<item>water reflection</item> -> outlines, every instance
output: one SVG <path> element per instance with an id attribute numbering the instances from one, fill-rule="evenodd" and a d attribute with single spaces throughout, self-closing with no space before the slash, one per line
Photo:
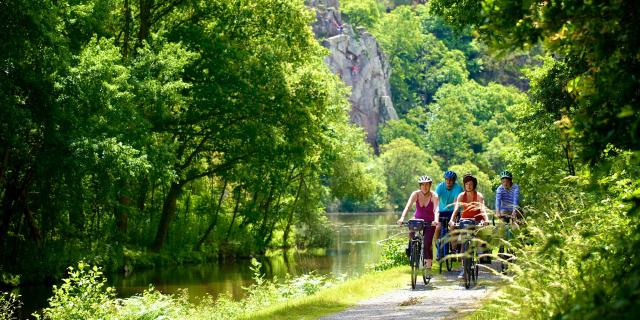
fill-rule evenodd
<path id="1" fill-rule="evenodd" d="M 260 258 L 262 269 L 267 279 L 277 278 L 284 279 L 286 275 L 297 276 L 314 271 L 320 274 L 348 275 L 361 274 L 366 270 L 366 266 L 377 262 L 383 249 L 376 242 L 400 231 L 394 224 L 398 217 L 398 213 L 341 213 L 328 215 L 335 234 L 333 245 L 329 248 L 315 252 L 302 253 L 297 250 L 293 250 L 273 256 Z M 243 260 L 220 264 L 168 267 L 161 269 L 135 272 L 127 277 L 120 275 L 109 275 L 108 280 L 109 285 L 115 287 L 119 296 L 126 297 L 142 292 L 149 288 L 150 284 L 163 293 L 173 294 L 184 288 L 188 290 L 190 297 L 194 302 L 202 296 L 209 295 L 216 297 L 221 294 L 228 294 L 237 299 L 242 298 L 245 293 L 243 289 L 252 283 L 252 274 L 249 261 Z M 29 314 L 33 311 L 46 306 L 46 300 L 51 294 L 51 287 L 21 287 L 20 292 L 25 303 L 24 314 Z"/>
<path id="2" fill-rule="evenodd" d="M 268 279 L 276 278 L 283 279 L 288 275 L 297 276 L 314 271 L 320 274 L 343 274 L 352 275 L 365 273 L 366 266 L 378 262 L 382 248 L 376 242 L 398 232 L 399 228 L 394 225 L 398 215 L 394 213 L 340 213 L 328 215 L 334 231 L 335 238 L 332 247 L 316 252 L 301 252 L 294 250 L 258 259 L 262 264 L 262 271 Z M 129 296 L 144 291 L 150 283 L 163 293 L 175 293 L 181 288 L 187 288 L 193 299 L 208 294 L 214 297 L 226 292 L 235 298 L 241 298 L 245 295 L 242 288 L 252 284 L 252 275 L 249 261 L 226 262 L 222 265 L 212 264 L 193 266 L 182 266 L 135 273 L 128 277 L 112 276 L 110 280 L 121 296 Z"/>

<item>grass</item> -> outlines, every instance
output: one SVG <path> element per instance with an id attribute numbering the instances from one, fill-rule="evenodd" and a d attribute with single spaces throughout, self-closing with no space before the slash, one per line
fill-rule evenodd
<path id="1" fill-rule="evenodd" d="M 247 315 L 245 319 L 316 319 L 322 316 L 342 311 L 354 305 L 360 301 L 371 298 L 392 290 L 401 288 L 407 285 L 409 278 L 409 268 L 406 266 L 400 266 L 385 271 L 368 273 L 358 278 L 347 281 L 336 286 L 320 292 L 311 296 L 301 298 L 274 305 L 256 312 Z"/>

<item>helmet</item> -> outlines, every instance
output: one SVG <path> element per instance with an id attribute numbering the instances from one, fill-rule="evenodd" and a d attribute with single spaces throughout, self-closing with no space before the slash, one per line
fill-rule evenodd
<path id="1" fill-rule="evenodd" d="M 453 171 L 446 171 L 444 174 L 444 179 L 449 179 L 456 180 L 457 178 L 457 174 Z"/>
<path id="2" fill-rule="evenodd" d="M 474 190 L 476 188 L 478 183 L 477 178 L 472 175 L 471 173 L 468 173 L 463 176 L 463 184 L 465 184 L 469 181 L 472 181 L 474 186 Z"/>
<path id="3" fill-rule="evenodd" d="M 505 171 L 507 170 L 500 172 L 500 177 L 501 179 L 506 178 L 510 179 L 511 181 L 512 179 L 512 173 L 509 171 Z"/>
<path id="4" fill-rule="evenodd" d="M 424 175 L 425 176 L 421 176 L 418 180 L 419 185 L 420 184 L 425 183 L 432 183 L 432 181 L 431 177 Z"/>

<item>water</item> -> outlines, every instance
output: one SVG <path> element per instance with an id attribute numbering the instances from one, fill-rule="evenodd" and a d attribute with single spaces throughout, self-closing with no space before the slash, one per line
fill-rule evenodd
<path id="1" fill-rule="evenodd" d="M 314 271 L 320 274 L 330 274 L 335 275 L 346 274 L 350 276 L 365 273 L 366 266 L 377 262 L 380 257 L 382 248 L 377 242 L 399 232 L 400 228 L 393 225 L 399 216 L 395 213 L 342 213 L 328 215 L 334 231 L 334 241 L 332 246 L 318 253 L 303 253 L 293 250 L 269 257 L 258 258 L 262 265 L 261 271 L 271 280 L 274 276 L 282 280 L 286 275 L 297 276 Z M 220 264 L 211 264 L 169 267 L 159 270 L 136 272 L 129 276 L 111 275 L 110 284 L 116 288 L 120 296 L 128 296 L 139 293 L 148 288 L 149 284 L 153 284 L 155 288 L 164 293 L 175 293 L 182 288 L 187 288 L 192 299 L 207 294 L 214 296 L 224 293 L 229 293 L 235 298 L 242 298 L 245 292 L 242 288 L 251 284 L 253 275 L 250 269 L 250 262 L 245 260 Z"/>
<path id="2" fill-rule="evenodd" d="M 341 213 L 327 215 L 334 230 L 334 241 L 332 246 L 318 253 L 301 253 L 295 250 L 273 256 L 258 259 L 262 264 L 261 270 L 267 279 L 271 279 L 275 276 L 282 280 L 286 274 L 297 276 L 311 272 L 336 275 L 345 274 L 351 276 L 364 273 L 367 266 L 379 261 L 382 249 L 376 242 L 405 230 L 393 225 L 400 215 L 396 213 Z M 119 296 L 126 297 L 142 292 L 152 285 L 158 290 L 168 294 L 177 293 L 179 289 L 186 288 L 193 300 L 208 294 L 215 297 L 221 294 L 229 294 L 238 300 L 246 294 L 243 289 L 252 283 L 252 274 L 249 261 L 241 260 L 219 264 L 208 264 L 192 266 L 180 266 L 144 271 L 137 271 L 126 277 L 122 275 L 109 275 L 108 280 L 109 285 L 115 287 Z M 45 305 L 51 291 L 50 287 L 35 286 L 19 288 L 26 309 L 34 310 Z"/>

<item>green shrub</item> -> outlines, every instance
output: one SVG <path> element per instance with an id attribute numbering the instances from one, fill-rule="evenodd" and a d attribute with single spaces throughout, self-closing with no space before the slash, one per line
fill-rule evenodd
<path id="1" fill-rule="evenodd" d="M 372 266 L 373 270 L 379 271 L 386 270 L 396 266 L 404 265 L 408 265 L 408 260 L 406 254 L 406 250 L 408 243 L 407 236 L 397 236 L 399 237 L 394 237 L 383 243 L 383 250 L 382 255 L 380 261 Z"/>
<path id="2" fill-rule="evenodd" d="M 16 295 L 12 293 L 4 292 L 0 292 L 0 320 L 7 320 L 14 319 L 14 315 L 15 311 L 21 307 L 22 303 L 19 299 L 19 295 Z"/>
<path id="3" fill-rule="evenodd" d="M 106 280 L 103 276 L 100 268 L 80 262 L 77 268 L 69 267 L 69 275 L 60 287 L 54 285 L 54 296 L 49 299 L 49 307 L 43 310 L 42 316 L 47 319 L 190 319 L 236 319 L 270 305 L 296 298 L 311 295 L 325 288 L 330 287 L 344 279 L 340 277 L 334 278 L 313 273 L 294 278 L 288 277 L 281 283 L 278 279 L 266 280 L 260 270 L 260 263 L 253 259 L 251 267 L 254 283 L 245 289 L 248 297 L 239 301 L 234 301 L 230 295 L 223 295 L 216 300 L 209 296 L 205 297 L 197 304 L 190 303 L 186 289 L 177 295 L 162 294 L 151 287 L 142 294 L 123 299 L 116 298 L 114 289 L 106 286 Z M 0 311 L 8 316 L 0 320 L 10 319 L 17 305 L 16 298 L 3 295 L 0 299 Z"/>
<path id="4" fill-rule="evenodd" d="M 102 277 L 101 269 L 95 266 L 91 267 L 82 261 L 78 263 L 77 270 L 70 266 L 68 269 L 68 278 L 63 279 L 63 284 L 59 286 L 54 285 L 53 290 L 54 295 L 49 300 L 49 307 L 43 310 L 43 314 L 46 318 L 55 319 L 90 319 L 107 318 L 113 311 L 115 307 L 115 289 L 106 286 L 106 279 Z"/>

